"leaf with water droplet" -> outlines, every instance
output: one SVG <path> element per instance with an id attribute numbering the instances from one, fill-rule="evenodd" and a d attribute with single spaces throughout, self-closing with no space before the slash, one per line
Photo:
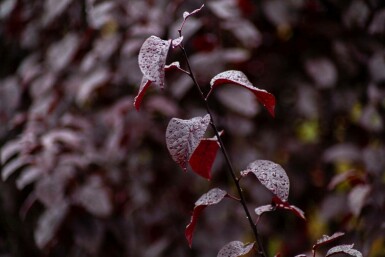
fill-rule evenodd
<path id="1" fill-rule="evenodd" d="M 258 160 L 249 164 L 245 171 L 240 172 L 242 177 L 243 177 L 250 173 L 250 172 L 254 174 L 261 183 L 275 195 L 280 199 L 285 202 L 288 200 L 289 190 L 290 184 L 289 179 L 284 169 L 279 165 L 273 162 L 266 160 Z"/>
<path id="2" fill-rule="evenodd" d="M 162 88 L 164 87 L 165 69 L 166 60 L 169 49 L 170 48 L 171 40 L 163 40 L 155 36 L 149 36 L 143 44 L 140 50 L 138 60 L 140 68 L 145 78 L 151 81 Z"/>
<path id="3" fill-rule="evenodd" d="M 288 202 L 284 201 L 283 201 L 279 198 L 275 196 L 274 198 L 273 196 L 273 203 L 276 209 L 277 208 L 282 209 L 290 211 L 298 217 L 304 220 L 306 220 L 305 216 L 304 211 L 303 211 L 299 208 L 293 205 L 290 205 Z"/>
<path id="4" fill-rule="evenodd" d="M 257 215 L 260 216 L 264 213 L 267 212 L 274 211 L 275 209 L 275 207 L 274 206 L 269 204 L 270 205 L 265 205 L 255 208 L 255 210 L 254 210 Z"/>
<path id="5" fill-rule="evenodd" d="M 255 243 L 256 242 L 245 244 L 243 242 L 237 241 L 233 241 L 223 246 L 225 247 L 222 247 L 217 256 L 218 257 L 237 257 L 242 256 L 248 253 L 252 250 Z"/>
<path id="6" fill-rule="evenodd" d="M 134 107 L 137 109 L 135 110 L 139 110 L 140 107 L 145 93 L 150 85 L 152 81 L 149 80 L 144 77 L 143 76 L 141 83 L 138 94 L 137 95 L 134 100 Z"/>
<path id="7" fill-rule="evenodd" d="M 169 151 L 173 160 L 180 165 L 180 166 L 185 172 L 187 169 L 187 164 L 196 148 L 197 148 L 209 124 L 210 120 L 210 115 L 207 114 L 203 117 L 197 117 L 187 120 L 180 119 L 176 118 L 171 119 L 166 130 L 166 144 Z"/>
<path id="8" fill-rule="evenodd" d="M 223 198 L 227 196 L 227 192 L 218 188 L 213 188 L 208 192 L 204 194 L 195 202 L 195 206 L 193 212 L 190 222 L 186 227 L 185 232 L 185 236 L 188 242 L 190 247 L 191 247 L 192 243 L 193 235 L 198 218 L 203 210 L 207 207 L 207 206 L 216 204 L 220 202 Z"/>
<path id="9" fill-rule="evenodd" d="M 321 236 L 323 237 L 319 239 L 318 239 L 316 243 L 316 244 L 313 245 L 313 251 L 314 251 L 320 246 L 333 241 L 343 236 L 345 234 L 342 232 L 337 232 L 330 236 L 326 235 Z"/>
<path id="10" fill-rule="evenodd" d="M 177 38 L 173 40 L 172 41 L 172 48 L 176 48 L 177 47 L 181 44 L 183 40 L 183 36 Z"/>
<path id="11" fill-rule="evenodd" d="M 198 146 L 193 153 L 189 161 L 189 163 L 193 171 L 199 175 L 209 180 L 211 179 L 211 169 L 216 157 L 217 152 L 220 146 L 216 137 L 212 138 L 205 138 L 201 140 Z"/>
<path id="12" fill-rule="evenodd" d="M 327 252 L 326 257 L 334 255 L 334 254 L 345 253 L 355 257 L 362 257 L 362 253 L 359 251 L 355 249 L 353 249 L 354 244 L 350 244 L 352 245 L 339 245 L 332 248 Z"/>
<path id="13" fill-rule="evenodd" d="M 234 70 L 230 70 L 218 74 L 210 81 L 211 88 L 207 96 L 207 99 L 216 87 L 225 84 L 231 84 L 241 86 L 251 91 L 255 96 L 258 101 L 267 109 L 270 114 L 274 117 L 275 113 L 275 96 L 270 93 L 266 91 L 253 86 L 251 82 L 248 79 L 245 74 L 240 71 Z"/>

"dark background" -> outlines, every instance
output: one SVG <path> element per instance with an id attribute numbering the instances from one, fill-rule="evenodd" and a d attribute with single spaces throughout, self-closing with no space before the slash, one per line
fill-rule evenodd
<path id="1" fill-rule="evenodd" d="M 252 235 L 240 206 L 229 199 L 206 209 L 199 221 L 191 250 L 184 237 L 184 229 L 189 220 L 195 201 L 212 187 L 219 187 L 235 193 L 222 156 L 218 154 L 211 181 L 207 181 L 189 171 L 185 173 L 173 162 L 166 148 L 164 135 L 167 124 L 172 117 L 187 119 L 204 114 L 204 107 L 187 76 L 176 71 L 167 72 L 165 91 L 153 88 L 146 94 L 141 111 L 134 111 L 132 104 L 142 76 L 137 63 L 137 56 L 141 45 L 148 36 L 155 35 L 165 39 L 176 37 L 183 12 L 199 8 L 203 1 L 161 0 L 87 0 L 2 0 L 0 4 L 0 136 L 2 181 L 0 185 L 0 256 L 69 256 L 73 257 L 88 256 L 215 256 L 222 246 L 233 240 L 252 241 Z M 273 93 L 277 98 L 276 118 L 272 119 L 246 90 L 230 87 L 219 88 L 209 100 L 219 127 L 226 132 L 223 137 L 236 170 L 242 170 L 255 159 L 266 159 L 282 164 L 291 180 L 289 201 L 304 210 L 307 218 L 306 223 L 287 211 L 279 211 L 263 216 L 258 226 L 269 256 L 280 252 L 283 257 L 308 252 L 321 235 L 342 231 L 347 235 L 329 246 L 354 243 L 364 256 L 385 257 L 385 148 L 384 144 L 385 82 L 385 3 L 380 0 L 254 0 L 205 1 L 205 9 L 187 21 L 184 40 L 193 68 L 204 91 L 208 92 L 210 79 L 218 73 L 230 69 L 242 70 L 254 85 Z M 251 210 L 270 201 L 272 195 L 251 177 L 241 181 Z M 169 53 L 169 63 L 178 59 L 185 68 L 180 50 L 176 49 Z M 320 253 L 325 253 L 329 247 L 321 247 Z"/>

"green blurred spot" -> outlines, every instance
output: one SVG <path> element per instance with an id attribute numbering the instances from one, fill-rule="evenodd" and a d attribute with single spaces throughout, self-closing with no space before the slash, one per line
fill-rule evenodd
<path id="1" fill-rule="evenodd" d="M 358 102 L 354 104 L 351 110 L 350 115 L 352 121 L 354 122 L 358 122 L 362 114 L 362 107 L 361 103 Z"/>
<path id="2" fill-rule="evenodd" d="M 271 256 L 273 256 L 279 252 L 281 248 L 282 243 L 281 239 L 280 241 L 277 237 L 271 237 L 270 239 L 269 237 L 268 248 L 268 252 L 269 252 Z"/>
<path id="3" fill-rule="evenodd" d="M 300 140 L 305 143 L 314 143 L 318 142 L 319 138 L 320 131 L 319 130 L 319 123 L 317 119 L 312 119 L 314 120 L 307 120 L 300 123 L 297 127 L 297 135 Z"/>

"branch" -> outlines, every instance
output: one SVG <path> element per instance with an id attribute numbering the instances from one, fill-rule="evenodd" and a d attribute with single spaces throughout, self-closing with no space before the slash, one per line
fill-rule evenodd
<path id="1" fill-rule="evenodd" d="M 263 257 L 267 257 L 266 253 L 265 253 L 261 239 L 258 232 L 256 224 L 253 221 L 247 206 L 246 203 L 245 197 L 241 188 L 239 182 L 238 178 L 236 177 L 234 169 L 218 129 L 210 108 L 207 100 L 200 86 L 197 81 L 190 64 L 188 56 L 183 44 L 180 44 L 179 46 L 183 53 L 188 69 L 189 75 L 200 94 L 202 100 L 205 104 L 206 110 L 210 116 L 211 120 L 210 124 L 217 138 L 220 145 L 221 150 L 225 158 L 226 163 L 231 176 L 236 187 L 240 198 L 240 202 L 243 207 L 245 213 L 248 221 L 255 237 L 258 247 L 258 251 L 259 255 Z M 181 35 L 181 31 L 179 31 L 180 37 Z"/>

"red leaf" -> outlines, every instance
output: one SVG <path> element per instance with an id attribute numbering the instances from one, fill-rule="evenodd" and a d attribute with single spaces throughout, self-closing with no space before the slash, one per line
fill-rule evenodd
<path id="1" fill-rule="evenodd" d="M 211 169 L 216 157 L 217 151 L 219 148 L 219 144 L 216 137 L 212 138 L 205 138 L 201 140 L 198 146 L 190 158 L 189 163 L 194 172 L 209 180 L 211 179 Z"/>
<path id="2" fill-rule="evenodd" d="M 185 171 L 187 170 L 187 164 L 191 156 L 195 150 L 198 146 L 205 132 L 210 121 L 210 115 L 207 114 L 203 117 L 196 117 L 189 120 L 185 120 L 174 118 L 170 121 L 166 130 L 166 141 L 167 147 L 174 161 L 179 164 L 181 168 Z"/>
<path id="3" fill-rule="evenodd" d="M 344 253 L 348 254 L 352 256 L 358 257 L 362 257 L 362 253 L 355 249 L 353 249 L 354 244 L 350 244 L 352 245 L 339 245 L 332 248 L 327 252 L 326 257 L 331 256 L 335 254 Z"/>
<path id="4" fill-rule="evenodd" d="M 252 172 L 258 179 L 263 185 L 284 202 L 288 199 L 290 183 L 289 184 L 289 179 L 284 169 L 279 165 L 270 161 L 266 160 L 258 160 L 253 162 L 248 165 L 247 169 L 241 172 L 241 176 L 245 177 L 248 173 Z"/>
<path id="5" fill-rule="evenodd" d="M 260 89 L 253 86 L 251 82 L 247 79 L 246 75 L 240 71 L 233 70 L 229 70 L 221 73 L 217 75 L 212 79 L 210 83 L 211 85 L 211 89 L 206 97 L 209 97 L 214 89 L 215 88 L 220 85 L 227 84 L 233 84 L 241 86 L 246 88 L 250 90 L 255 95 L 257 99 L 269 112 L 274 118 L 275 114 L 274 110 L 275 108 L 275 97 L 271 94 L 265 90 Z"/>
<path id="6" fill-rule="evenodd" d="M 139 110 L 141 104 L 145 93 L 148 88 L 152 82 L 144 77 L 143 76 L 139 91 L 137 95 L 134 100 L 134 107 L 137 109 L 135 110 Z"/>
<path id="7" fill-rule="evenodd" d="M 201 213 L 206 207 L 207 206 L 216 204 L 220 202 L 227 194 L 226 192 L 218 188 L 213 188 L 208 192 L 204 194 L 196 201 L 192 216 L 190 222 L 186 227 L 185 232 L 185 236 L 188 242 L 190 247 L 191 247 L 192 243 L 193 235 L 197 221 L 197 220 Z"/>
<path id="8" fill-rule="evenodd" d="M 273 197 L 273 203 L 274 203 L 276 208 L 278 208 L 291 211 L 293 213 L 298 217 L 304 220 L 306 220 L 305 216 L 304 211 L 303 211 L 299 208 L 293 205 L 290 205 L 288 202 L 284 201 L 283 201 L 277 197 Z"/>
<path id="9" fill-rule="evenodd" d="M 238 257 L 244 255 L 248 253 L 252 250 L 255 243 L 256 242 L 245 244 L 239 241 L 232 241 L 224 246 L 219 252 L 217 256 L 218 257 Z"/>
<path id="10" fill-rule="evenodd" d="M 171 40 L 163 40 L 155 36 L 149 36 L 143 44 L 140 50 L 138 60 L 140 68 L 146 79 L 150 80 L 154 83 L 162 88 L 164 87 L 165 69 L 164 71 L 167 56 L 169 48 L 170 48 Z"/>
<path id="11" fill-rule="evenodd" d="M 314 251 L 320 246 L 335 240 L 343 236 L 345 234 L 342 232 L 337 232 L 330 236 L 327 235 L 323 235 L 323 237 L 321 239 L 317 240 L 316 244 L 313 245 L 313 251 Z"/>

